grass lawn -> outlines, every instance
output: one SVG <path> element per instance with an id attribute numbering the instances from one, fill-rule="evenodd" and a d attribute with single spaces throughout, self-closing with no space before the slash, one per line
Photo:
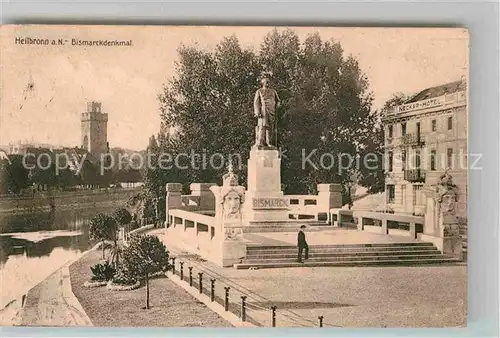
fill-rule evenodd
<path id="1" fill-rule="evenodd" d="M 105 327 L 230 327 L 230 324 L 167 278 L 157 278 L 150 281 L 150 310 L 143 309 L 146 303 L 146 289 L 145 284 L 136 290 L 126 291 L 108 291 L 106 287 L 88 288 L 83 287 L 84 282 L 90 280 L 92 274 L 89 267 L 98 262 L 102 258 L 100 249 L 89 253 L 70 266 L 71 283 L 72 289 L 94 326 Z"/>

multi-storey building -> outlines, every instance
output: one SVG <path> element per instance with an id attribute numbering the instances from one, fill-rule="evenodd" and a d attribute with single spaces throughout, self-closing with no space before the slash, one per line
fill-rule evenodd
<path id="1" fill-rule="evenodd" d="M 387 208 L 397 213 L 414 214 L 423 214 L 425 210 L 425 195 L 423 189 L 424 184 L 435 185 L 446 169 L 458 187 L 459 196 L 458 205 L 458 215 L 466 218 L 467 200 L 467 115 L 467 83 L 462 80 L 439 86 L 425 89 L 412 97 L 403 104 L 386 110 L 382 119 L 385 132 L 385 144 L 386 196 Z"/>

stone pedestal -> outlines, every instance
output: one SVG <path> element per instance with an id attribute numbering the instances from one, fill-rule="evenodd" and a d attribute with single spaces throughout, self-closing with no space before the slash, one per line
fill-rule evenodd
<path id="1" fill-rule="evenodd" d="M 454 256 L 458 258 L 462 258 L 462 240 L 459 234 L 459 227 L 458 223 L 456 224 L 449 224 L 443 225 L 438 234 L 431 235 L 425 234 L 421 234 L 421 240 L 433 243 L 439 251 L 440 250 L 444 254 L 450 255 Z"/>
<path id="2" fill-rule="evenodd" d="M 169 217 L 169 210 L 174 209 L 179 209 L 182 204 L 182 200 L 181 196 L 182 192 L 182 184 L 178 183 L 167 183 L 166 186 L 166 202 L 165 200 L 166 206 L 165 214 L 166 216 L 165 227 L 168 227 L 170 222 Z"/>
<path id="3" fill-rule="evenodd" d="M 248 222 L 263 222 L 284 221 L 288 220 L 288 200 L 283 197 L 283 192 L 281 189 L 280 159 L 278 150 L 263 150 L 253 147 L 250 153 L 250 157 L 248 161 L 248 186 L 246 194 L 244 209 L 244 219 Z"/>
<path id="4" fill-rule="evenodd" d="M 223 183 L 222 187 L 216 186 L 211 186 L 210 189 L 215 199 L 215 235 L 212 243 L 217 249 L 213 251 L 213 261 L 220 266 L 227 267 L 239 262 L 246 257 L 246 243 L 243 238 L 242 210 L 242 206 L 245 200 L 245 188 L 238 185 L 238 177 L 232 172 L 232 165 L 229 169 L 229 173 L 223 176 Z"/>
<path id="5" fill-rule="evenodd" d="M 220 258 L 221 260 L 220 265 L 223 267 L 232 267 L 234 264 L 239 263 L 246 257 L 246 250 L 247 246 L 246 243 L 240 240 L 231 241 L 225 240 L 222 244 L 222 252 Z"/>
<path id="6" fill-rule="evenodd" d="M 451 255 L 456 257 L 462 259 L 462 238 L 460 237 L 458 220 L 456 216 L 455 205 L 457 198 L 455 187 L 452 183 L 451 178 L 445 174 L 441 176 L 442 182 L 436 186 L 426 186 L 424 190 L 426 198 L 426 208 L 424 222 L 424 232 L 420 238 L 421 240 L 431 242 L 444 254 Z"/>
<path id="7" fill-rule="evenodd" d="M 342 208 L 341 185 L 339 184 L 317 184 L 318 193 L 318 197 L 317 202 L 318 210 L 323 210 L 327 215 L 327 223 L 332 225 L 332 222 L 330 210 L 334 208 Z"/>

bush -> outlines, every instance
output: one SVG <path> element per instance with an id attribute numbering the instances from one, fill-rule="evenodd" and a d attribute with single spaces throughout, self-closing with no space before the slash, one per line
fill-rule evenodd
<path id="1" fill-rule="evenodd" d="M 92 275 L 91 281 L 108 281 L 112 279 L 116 272 L 115 268 L 108 262 L 103 263 L 105 264 L 96 264 L 90 268 L 92 272 L 93 276 Z"/>
<path id="2" fill-rule="evenodd" d="M 124 225 L 128 224 L 132 221 L 132 217 L 130 213 L 127 209 L 123 208 L 119 208 L 121 209 L 117 209 L 113 214 L 113 217 L 118 224 L 120 225 Z"/>
<path id="3" fill-rule="evenodd" d="M 130 274 L 127 270 L 121 269 L 115 274 L 115 275 L 112 279 L 113 284 L 128 285 L 133 285 L 137 283 L 137 279 Z"/>
<path id="4" fill-rule="evenodd" d="M 128 231 L 131 231 L 136 229 L 140 227 L 140 225 L 136 220 L 132 220 L 129 224 L 128 227 Z"/>

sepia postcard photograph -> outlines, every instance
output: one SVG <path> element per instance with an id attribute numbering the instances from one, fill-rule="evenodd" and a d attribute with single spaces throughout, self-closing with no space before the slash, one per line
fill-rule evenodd
<path id="1" fill-rule="evenodd" d="M 378 27 L 4 25 L 0 29 L 0 318 L 1 326 L 62 327 L 256 327 L 351 328 L 455 328 L 467 326 L 467 219 L 468 171 L 480 159 L 468 154 L 469 33 L 465 28 Z"/>

